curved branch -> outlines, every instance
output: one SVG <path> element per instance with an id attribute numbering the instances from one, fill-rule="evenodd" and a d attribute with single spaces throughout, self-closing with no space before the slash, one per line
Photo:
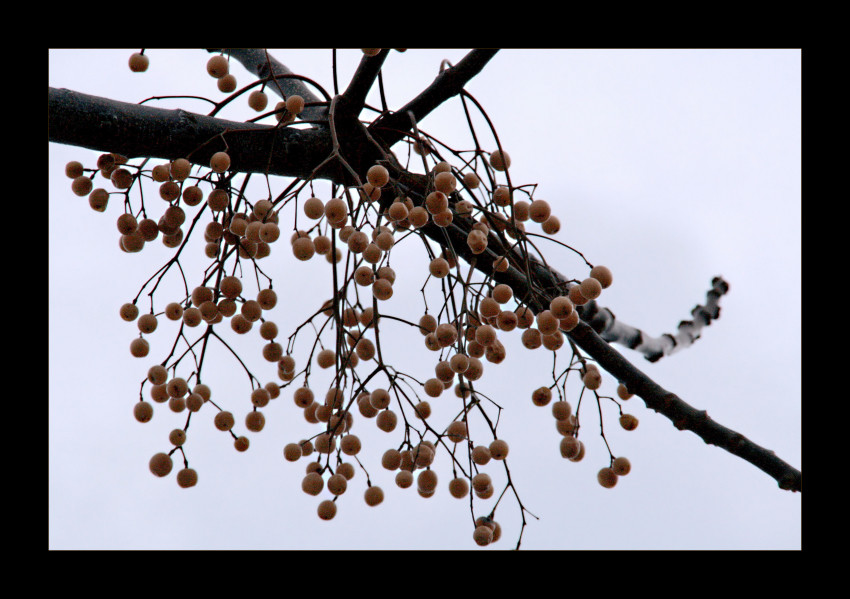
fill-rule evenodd
<path id="1" fill-rule="evenodd" d="M 429 114 L 448 99 L 461 92 L 463 88 L 473 77 L 477 75 L 498 51 L 498 49 L 477 49 L 471 51 L 456 65 L 441 72 L 430 86 L 398 111 L 379 117 L 368 127 L 371 134 L 380 136 L 389 148 L 401 140 L 412 128 L 408 110 L 412 113 L 416 122 L 420 122 Z"/>
<path id="2" fill-rule="evenodd" d="M 718 318 L 720 313 L 719 298 L 729 291 L 729 284 L 719 276 L 712 279 L 712 287 L 707 293 L 706 306 L 698 305 L 690 311 L 694 320 L 681 321 L 678 326 L 678 333 L 674 335 L 666 333 L 656 338 L 651 337 L 641 330 L 618 320 L 608 308 L 600 308 L 594 300 L 580 308 L 580 315 L 605 341 L 618 343 L 643 354 L 648 361 L 655 362 L 693 344 L 700 336 L 702 328 L 711 324 L 712 320 Z"/>

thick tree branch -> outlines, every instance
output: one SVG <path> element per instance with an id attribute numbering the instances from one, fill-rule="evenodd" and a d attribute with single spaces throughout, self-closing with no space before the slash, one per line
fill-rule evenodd
<path id="1" fill-rule="evenodd" d="M 373 85 L 389 52 L 388 48 L 383 50 L 375 56 L 364 55 L 346 90 L 341 95 L 338 107 L 338 114 L 343 118 L 349 117 L 356 118 L 361 112 L 365 103 L 366 97 Z"/>
<path id="2" fill-rule="evenodd" d="M 264 79 L 279 75 L 295 75 L 292 71 L 272 56 L 264 49 L 236 48 L 238 49 L 207 49 L 207 51 L 216 53 L 224 51 L 242 64 L 245 69 L 260 79 Z M 284 100 L 292 95 L 300 95 L 307 104 L 315 103 L 330 102 L 331 97 L 320 88 L 324 95 L 324 99 L 316 96 L 307 84 L 301 79 L 293 77 L 277 78 L 275 82 L 265 85 Z M 314 121 L 325 120 L 327 116 L 327 105 L 305 107 L 300 116 L 301 120 Z"/>
<path id="3" fill-rule="evenodd" d="M 497 49 L 478 49 L 470 52 L 456 65 L 442 71 L 430 86 L 398 111 L 379 117 L 369 127 L 369 132 L 382 138 L 389 148 L 403 138 L 411 129 L 411 123 L 408 111 L 412 113 L 416 122 L 420 122 L 431 112 L 448 99 L 461 92 L 463 88 L 474 76 L 478 74 L 498 51 Z"/>
<path id="4" fill-rule="evenodd" d="M 170 110 L 106 99 L 69 90 L 48 87 L 48 140 L 104 152 L 116 152 L 129 157 L 144 156 L 172 160 L 183 157 L 195 163 L 208 165 L 211 154 L 228 148 L 234 170 L 293 177 L 341 178 L 338 167 L 331 165 L 321 173 L 313 173 L 313 169 L 331 153 L 331 140 L 327 128 L 299 129 L 223 120 L 181 110 Z"/>

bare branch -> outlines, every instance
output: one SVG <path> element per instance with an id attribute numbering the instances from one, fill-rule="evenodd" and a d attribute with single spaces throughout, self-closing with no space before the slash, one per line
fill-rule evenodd
<path id="1" fill-rule="evenodd" d="M 293 72 L 263 49 L 258 49 L 236 48 L 238 49 L 207 49 L 208 53 L 225 51 L 233 58 L 240 62 L 246 70 L 261 79 L 282 75 L 295 75 Z M 273 91 L 284 100 L 291 95 L 300 95 L 307 104 L 313 103 L 330 102 L 330 96 L 320 88 L 325 98 L 317 97 L 305 82 L 305 78 L 299 76 L 295 77 L 277 78 L 275 82 L 266 86 Z M 300 115 L 303 120 L 314 121 L 327 119 L 327 106 L 307 106 Z"/>
<path id="2" fill-rule="evenodd" d="M 416 122 L 420 122 L 429 114 L 448 99 L 458 94 L 471 79 L 480 72 L 493 56 L 497 53 L 498 49 L 473 50 L 456 65 L 441 72 L 430 86 L 399 110 L 379 118 L 369 126 L 369 131 L 374 135 L 379 135 L 389 147 L 400 141 L 412 127 L 408 111 L 412 112 Z"/>
<path id="3" fill-rule="evenodd" d="M 373 85 L 389 52 L 388 48 L 383 50 L 375 56 L 364 55 L 346 90 L 341 96 L 338 108 L 340 116 L 356 117 L 362 111 L 367 94 Z"/>
<path id="4" fill-rule="evenodd" d="M 719 298 L 730 290 L 728 283 L 720 277 L 715 277 L 712 281 L 712 287 L 707 293 L 706 306 L 698 305 L 690 311 L 694 320 L 681 321 L 678 326 L 678 332 L 675 336 L 666 333 L 654 339 L 639 329 L 616 319 L 613 313 L 608 308 L 600 308 L 594 300 L 581 307 L 581 316 L 605 341 L 617 343 L 644 354 L 645 358 L 651 362 L 655 362 L 691 345 L 699 338 L 702 328 L 711 324 L 712 320 L 718 318 L 720 313 Z"/>
<path id="5" fill-rule="evenodd" d="M 666 416 L 680 430 L 691 430 L 708 444 L 715 445 L 749 462 L 776 479 L 781 490 L 801 491 L 801 472 L 777 457 L 774 452 L 757 445 L 739 433 L 716 422 L 708 416 L 707 412 L 696 409 L 656 383 L 627 360 L 605 341 L 586 323 L 580 322 L 576 328 L 569 332 L 571 338 L 606 370 L 626 385 L 629 391 L 642 398 L 649 408 Z"/>
<path id="6" fill-rule="evenodd" d="M 322 162 L 331 152 L 331 141 L 327 128 L 298 129 L 223 120 L 181 110 L 163 109 L 111 100 L 69 90 L 48 88 L 48 141 L 77 146 L 103 152 L 116 152 L 129 157 L 140 156 L 173 159 L 184 157 L 198 164 L 208 164 L 213 153 L 227 148 L 232 158 L 233 168 L 243 172 L 253 172 L 295 177 L 309 177 L 316 165 Z M 337 173 L 329 167 L 327 171 L 317 175 L 328 178 L 337 177 Z"/>

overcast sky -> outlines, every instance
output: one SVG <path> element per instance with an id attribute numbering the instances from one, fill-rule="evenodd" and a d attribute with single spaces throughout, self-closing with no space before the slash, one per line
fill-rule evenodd
<path id="1" fill-rule="evenodd" d="M 466 88 L 483 104 L 512 160 L 513 184 L 538 184 L 535 196 L 549 201 L 563 226 L 556 239 L 582 252 L 590 263 L 610 266 L 615 282 L 598 300 L 622 320 L 656 336 L 674 329 L 705 296 L 713 276 L 722 274 L 732 288 L 721 300 L 722 314 L 692 347 L 652 364 L 627 348 L 616 348 L 663 387 L 801 469 L 800 224 L 800 50 L 502 50 Z M 306 460 L 285 462 L 282 447 L 315 434 L 285 391 L 264 410 L 268 423 L 244 454 L 235 452 L 230 436 L 213 428 L 214 408 L 193 417 L 185 450 L 200 479 L 193 489 L 179 489 L 173 476 L 157 479 L 147 469 L 151 454 L 169 450 L 168 433 L 186 420 L 157 403 L 153 421 L 140 425 L 131 414 L 147 369 L 169 353 L 177 327 L 162 317 L 145 360 L 129 356 L 137 325 L 120 320 L 118 310 L 171 255 L 159 241 L 137 255 L 120 252 L 115 221 L 123 210 L 116 200 L 101 214 L 72 193 L 63 166 L 72 159 L 93 167 L 99 153 L 49 143 L 50 245 L 50 380 L 49 545 L 53 549 L 474 549 L 469 501 L 452 499 L 446 488 L 451 471 L 447 455 L 439 454 L 434 466 L 441 480 L 437 494 L 428 500 L 394 485 L 394 474 L 380 467 L 380 454 L 401 441 L 401 428 L 388 435 L 357 414 L 354 432 L 364 440 L 360 458 L 371 480 L 385 490 L 384 504 L 372 509 L 363 504 L 366 474 L 359 468 L 330 523 L 316 517 L 318 499 L 300 491 Z M 515 337 L 502 335 L 509 357 L 499 366 L 487 363 L 478 387 L 501 406 L 499 435 L 511 444 L 508 468 L 525 512 L 523 549 L 799 549 L 801 545 L 801 495 L 779 490 L 774 480 L 748 463 L 683 431 L 633 398 L 623 408 L 641 420 L 635 432 L 621 430 L 612 402 L 602 402 L 606 440 L 615 454 L 629 457 L 633 470 L 612 489 L 603 489 L 595 473 L 609 462 L 595 403 L 584 397 L 581 415 L 587 455 L 580 464 L 561 459 L 551 410 L 531 405 L 530 392 L 551 382 L 552 354 L 520 348 Z M 201 50 L 151 50 L 147 73 L 131 73 L 126 62 L 133 50 L 52 50 L 49 55 L 49 85 L 131 102 L 164 95 L 224 96 L 204 68 L 210 55 Z M 287 337 L 331 293 L 330 267 L 324 260 L 300 263 L 291 256 L 285 235 L 263 265 L 281 292 L 281 305 L 269 314 Z M 384 65 L 385 93 L 390 109 L 398 109 L 435 78 L 442 58 L 457 63 L 466 50 L 413 50 L 390 54 Z M 413 320 L 420 315 L 427 262 L 421 243 L 410 240 L 392 251 L 398 282 L 385 310 Z M 215 347 L 205 363 L 204 376 L 220 406 L 235 413 L 239 428 L 250 406 L 248 378 L 230 353 Z M 422 380 L 430 377 L 437 358 L 409 328 L 387 326 L 381 342 L 399 368 Z M 473 148 L 459 100 L 452 100 L 423 121 L 420 128 L 457 148 Z M 330 50 L 271 50 L 278 60 L 333 92 Z M 515 547 L 523 515 L 510 491 L 495 512 L 504 536 L 491 550 Z M 232 341 L 252 371 L 264 381 L 276 381 L 275 368 L 260 356 L 262 340 L 254 333 Z M 565 249 L 550 243 L 546 260 L 570 278 L 586 278 L 587 265 Z M 207 263 L 200 233 L 180 258 L 190 286 L 196 286 Z M 180 298 L 181 278 L 172 272 L 156 293 L 155 309 Z M 354 49 L 340 51 L 339 83 L 344 89 L 362 54 Z M 437 421 L 448 423 L 458 406 L 452 394 L 431 401 Z M 210 105 L 193 99 L 153 104 L 205 113 Z M 219 116 L 243 121 L 256 115 L 238 100 Z M 493 462 L 485 468 L 501 491 L 505 471 Z M 231 66 L 240 86 L 253 80 L 235 61 Z M 496 499 L 475 502 L 476 516 L 488 513 Z M 484 126 L 476 130 L 484 148 L 496 148 Z M 278 194 L 289 182 L 271 178 L 272 193 Z M 603 392 L 613 394 L 616 383 L 605 373 Z M 580 390 L 572 381 L 567 390 L 574 407 Z M 376 91 L 368 102 L 380 106 Z"/>

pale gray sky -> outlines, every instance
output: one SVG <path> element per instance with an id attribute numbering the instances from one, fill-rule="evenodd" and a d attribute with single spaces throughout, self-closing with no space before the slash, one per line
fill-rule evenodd
<path id="1" fill-rule="evenodd" d="M 619 317 L 653 335 L 671 331 L 705 295 L 713 275 L 722 274 L 731 285 L 719 318 L 693 347 L 652 364 L 624 347 L 617 349 L 664 387 L 801 469 L 800 260 L 800 50 L 503 50 L 467 88 L 486 109 L 512 159 L 513 183 L 538 183 L 536 196 L 548 200 L 564 226 L 556 238 L 613 270 L 614 284 L 599 300 Z M 170 255 L 159 242 L 140 254 L 120 253 L 115 222 L 122 209 L 117 201 L 101 215 L 72 193 L 63 165 L 73 159 L 92 167 L 98 153 L 50 143 L 50 379 L 49 544 L 52 549 L 412 549 L 473 548 L 469 502 L 452 499 L 445 488 L 451 471 L 445 454 L 434 463 L 442 484 L 433 499 L 397 487 L 378 461 L 385 448 L 399 445 L 401 428 L 388 436 L 360 418 L 353 429 L 365 442 L 360 458 L 373 481 L 385 490 L 385 502 L 375 509 L 364 505 L 365 474 L 358 470 L 331 523 L 318 520 L 315 499 L 299 489 L 306 462 L 284 462 L 282 446 L 314 434 L 286 393 L 264 410 L 268 423 L 245 454 L 237 454 L 228 435 L 212 428 L 212 411 L 201 411 L 188 430 L 187 454 L 200 479 L 195 489 L 179 489 L 173 475 L 159 480 L 147 470 L 151 454 L 169 450 L 168 433 L 186 422 L 157 403 L 154 421 L 141 425 L 131 415 L 145 371 L 169 352 L 176 328 L 162 319 L 147 359 L 134 359 L 127 350 L 137 328 L 120 320 L 117 312 Z M 511 443 L 510 473 L 527 513 L 523 549 L 800 549 L 801 495 L 778 490 L 774 480 L 751 465 L 674 427 L 634 398 L 623 406 L 641 420 L 635 432 L 619 430 L 613 406 L 603 403 L 606 436 L 613 452 L 630 458 L 634 470 L 611 491 L 598 486 L 595 473 L 609 462 L 594 403 L 584 400 L 581 413 L 587 456 L 580 464 L 561 459 L 550 409 L 532 406 L 529 393 L 552 378 L 550 354 L 527 351 L 505 336 L 508 358 L 498 367 L 487 362 L 479 388 L 503 406 L 498 433 Z M 48 85 L 133 102 L 155 95 L 188 94 L 223 98 L 204 69 L 209 54 L 201 50 L 151 50 L 148 73 L 130 73 L 126 62 L 133 50 L 52 50 Z M 331 293 L 327 263 L 298 263 L 282 244 L 265 265 L 280 289 L 288 279 L 294 285 L 271 316 L 286 335 Z M 391 54 L 384 65 L 386 98 L 391 108 L 400 107 L 434 79 L 443 57 L 457 63 L 465 50 L 412 50 Z M 207 359 L 203 379 L 240 424 L 250 405 L 248 380 L 232 356 L 215 349 Z M 424 250 L 412 241 L 393 250 L 393 264 L 400 276 L 387 309 L 412 318 L 421 314 Z M 430 377 L 437 356 L 424 348 L 420 337 L 399 326 L 382 337 L 401 368 L 422 379 Z M 422 121 L 422 129 L 455 147 L 472 148 L 457 99 Z M 330 50 L 272 50 L 281 62 L 332 90 Z M 494 550 L 514 547 L 522 521 L 513 495 L 504 497 L 495 516 L 505 532 Z M 234 342 L 261 380 L 275 380 L 275 368 L 262 360 L 258 335 Z M 581 260 L 553 244 L 546 259 L 567 276 L 582 278 L 588 273 Z M 181 262 L 192 287 L 207 263 L 200 234 Z M 361 56 L 360 50 L 342 50 L 339 76 L 343 89 Z M 156 293 L 157 311 L 180 292 L 175 274 Z M 446 395 L 434 401 L 435 417 L 448 418 L 456 407 Z M 155 104 L 206 113 L 207 104 L 188 100 Z M 241 121 L 255 114 L 237 101 L 222 116 Z M 504 471 L 492 464 L 485 468 L 499 484 Z M 476 503 L 476 515 L 489 511 L 494 499 Z M 252 78 L 233 63 L 240 87 Z M 615 383 L 606 375 L 604 391 L 613 394 Z M 482 145 L 496 147 L 481 127 Z M 287 183 L 272 179 L 273 192 Z"/>

